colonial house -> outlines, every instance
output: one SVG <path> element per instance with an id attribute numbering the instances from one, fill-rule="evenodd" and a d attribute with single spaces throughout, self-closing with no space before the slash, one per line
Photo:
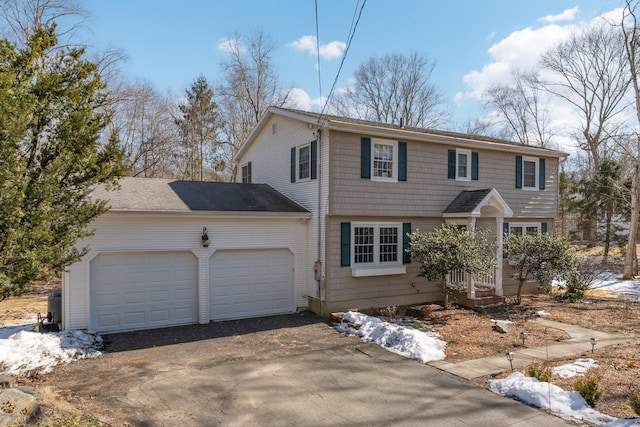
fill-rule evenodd
<path id="1" fill-rule="evenodd" d="M 412 264 L 405 250 L 408 244 L 407 233 L 416 230 L 430 231 L 447 222 L 489 229 L 497 242 L 497 257 L 501 262 L 503 232 L 517 234 L 552 232 L 558 212 L 558 170 L 565 153 L 485 137 L 384 124 L 273 107 L 266 113 L 237 154 L 238 181 L 268 184 L 312 213 L 306 251 L 314 257 L 313 268 L 308 269 L 305 293 L 309 307 L 324 314 L 349 308 L 408 304 L 441 299 L 440 288 L 418 275 L 418 265 Z M 502 265 L 489 277 L 459 277 L 469 285 L 462 298 L 471 301 L 490 295 L 501 296 L 515 293 L 517 284 L 508 265 Z"/>
<path id="2" fill-rule="evenodd" d="M 307 308 L 323 314 L 346 309 L 441 301 L 440 287 L 418 275 L 419 265 L 412 263 L 406 251 L 409 231 L 430 231 L 447 222 L 489 229 L 498 242 L 496 256 L 502 260 L 502 233 L 530 233 L 553 232 L 558 210 L 558 166 L 567 154 L 484 137 L 376 123 L 295 110 L 270 107 L 237 153 L 238 183 L 191 182 L 161 179 L 124 178 L 118 191 L 95 190 L 94 197 L 108 200 L 111 209 L 92 223 L 93 237 L 78 243 L 89 251 L 63 274 L 62 328 L 112 332 L 288 313 Z M 515 293 L 517 287 L 508 265 L 502 262 L 492 275 L 474 278 L 458 273 L 454 279 L 467 285 L 460 302 L 470 305 Z"/>

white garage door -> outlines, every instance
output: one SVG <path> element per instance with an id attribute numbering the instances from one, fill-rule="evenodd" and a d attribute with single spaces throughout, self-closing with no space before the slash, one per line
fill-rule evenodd
<path id="1" fill-rule="evenodd" d="M 246 318 L 293 312 L 293 256 L 288 250 L 280 249 L 262 249 L 260 250 L 228 250 L 214 252 L 210 262 L 210 319 L 216 320 Z"/>
<path id="2" fill-rule="evenodd" d="M 126 253 L 103 253 L 93 259 L 90 264 L 90 289 L 91 329 L 100 332 L 110 332 L 153 328 L 183 324 L 196 323 L 198 319 L 197 290 L 198 274 L 197 259 L 191 252 L 130 252 Z"/>

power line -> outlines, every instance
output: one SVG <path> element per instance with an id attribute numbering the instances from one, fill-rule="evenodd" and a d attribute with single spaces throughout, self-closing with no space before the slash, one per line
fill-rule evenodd
<path id="1" fill-rule="evenodd" d="M 357 15 L 355 22 L 352 19 L 352 25 L 343 56 L 341 62 L 330 91 L 325 102 L 321 111 L 319 121 L 324 114 L 326 107 L 327 107 L 335 89 L 336 85 L 347 55 L 349 49 L 357 28 L 359 22 L 361 18 L 364 7 L 366 4 L 366 0 L 364 0 Z M 354 18 L 358 9 L 358 5 L 357 3 L 354 12 Z M 316 16 L 317 18 L 317 11 Z M 317 6 L 317 0 L 316 1 Z"/>
<path id="2" fill-rule="evenodd" d="M 322 99 L 322 89 L 321 78 L 320 59 L 319 36 L 319 29 L 318 6 L 318 0 L 315 0 L 315 12 L 316 34 L 316 40 L 317 60 L 318 80 L 320 99 Z"/>

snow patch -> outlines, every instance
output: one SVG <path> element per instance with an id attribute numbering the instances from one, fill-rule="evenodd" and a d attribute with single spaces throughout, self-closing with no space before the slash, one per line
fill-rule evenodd
<path id="1" fill-rule="evenodd" d="M 54 366 L 67 363 L 79 359 L 101 356 L 102 340 L 100 335 L 74 330 L 57 333 L 40 333 L 21 330 L 5 338 L 0 339 L 0 373 L 17 374 L 31 371 L 50 372 Z"/>
<path id="2" fill-rule="evenodd" d="M 335 325 L 336 329 L 343 333 L 359 336 L 365 340 L 374 342 L 391 352 L 426 363 L 432 361 L 444 359 L 446 343 L 438 338 L 438 333 L 426 332 L 410 327 L 402 326 L 356 312 L 346 312 L 343 317 L 343 322 Z M 357 328 L 352 327 L 347 323 L 354 324 Z"/>
<path id="3" fill-rule="evenodd" d="M 593 359 L 588 358 L 586 359 L 577 359 L 574 363 L 562 365 L 557 367 L 552 367 L 552 373 L 562 378 L 569 378 L 577 376 L 581 376 L 585 374 L 589 369 L 593 368 L 597 368 L 598 366 Z"/>

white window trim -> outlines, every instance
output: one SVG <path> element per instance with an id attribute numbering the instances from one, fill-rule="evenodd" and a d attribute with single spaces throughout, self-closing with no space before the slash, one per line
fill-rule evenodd
<path id="1" fill-rule="evenodd" d="M 461 149 L 456 149 L 456 167 L 455 171 L 456 175 L 455 179 L 459 181 L 471 181 L 472 157 L 471 150 Z M 462 177 L 458 175 L 459 171 L 459 166 L 458 162 L 459 158 L 459 154 L 467 154 L 467 177 Z"/>
<path id="2" fill-rule="evenodd" d="M 245 182 L 244 179 L 244 171 L 246 167 L 247 172 L 247 176 L 249 179 L 248 172 L 248 168 L 249 162 L 245 162 L 247 163 L 242 164 L 240 169 L 240 173 L 241 183 L 250 183 L 250 180 L 249 180 Z"/>
<path id="3" fill-rule="evenodd" d="M 296 152 L 296 182 L 303 182 L 311 180 L 311 145 L 312 144 L 309 143 L 298 146 Z M 300 150 L 306 147 L 310 148 L 309 149 L 309 176 L 305 178 L 300 177 Z"/>
<path id="4" fill-rule="evenodd" d="M 370 165 L 371 175 L 371 181 L 390 182 L 398 182 L 398 141 L 373 138 L 371 140 L 371 151 L 370 155 L 371 161 Z M 392 157 L 393 155 L 392 164 L 392 177 L 379 177 L 375 176 L 374 160 L 375 144 L 382 145 L 388 145 L 392 146 Z"/>
<path id="5" fill-rule="evenodd" d="M 406 274 L 406 267 L 403 263 L 403 237 L 402 233 L 403 227 L 403 223 L 373 222 L 351 222 L 351 245 L 350 249 L 352 277 L 365 277 L 389 275 L 402 274 Z M 355 245 L 355 235 L 354 231 L 356 227 L 374 227 L 374 263 L 355 263 L 355 253 L 354 249 Z M 380 256 L 380 249 L 379 230 L 384 227 L 394 227 L 398 229 L 398 237 L 397 262 L 379 262 Z"/>
<path id="6" fill-rule="evenodd" d="M 522 235 L 526 235 L 526 227 L 530 227 L 534 226 L 537 227 L 538 231 L 538 236 L 541 235 L 542 229 L 542 223 L 540 222 L 515 222 L 513 223 L 509 222 L 509 234 L 513 234 L 511 232 L 512 227 L 522 227 L 523 233 Z"/>
<path id="7" fill-rule="evenodd" d="M 529 191 L 538 191 L 539 181 L 540 180 L 539 175 L 539 159 L 532 157 L 526 157 L 522 156 L 522 189 Z M 525 162 L 531 162 L 535 163 L 535 184 L 532 188 L 525 185 Z"/>

